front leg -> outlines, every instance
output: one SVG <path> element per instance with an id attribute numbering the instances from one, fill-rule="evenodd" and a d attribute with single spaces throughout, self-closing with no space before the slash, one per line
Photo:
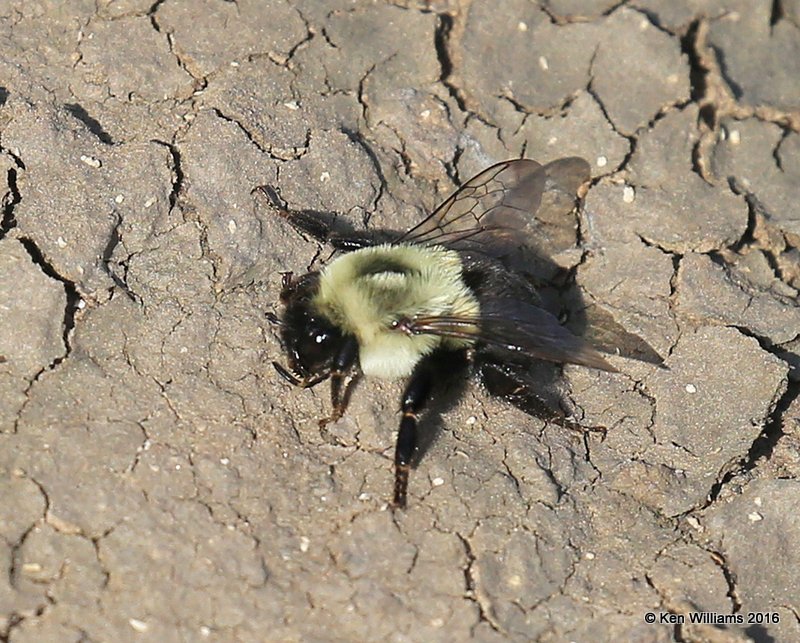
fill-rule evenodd
<path id="1" fill-rule="evenodd" d="M 338 421 L 343 415 L 348 405 L 352 386 L 358 378 L 359 372 L 356 366 L 358 355 L 358 342 L 354 336 L 348 336 L 334 359 L 330 373 L 331 381 L 331 403 L 332 409 L 331 416 L 320 420 L 319 425 L 322 430 L 329 423 Z"/>
<path id="2" fill-rule="evenodd" d="M 412 463 L 418 444 L 419 437 L 418 426 L 418 416 L 431 396 L 434 388 L 439 389 L 463 374 L 465 364 L 464 351 L 452 351 L 439 349 L 423 358 L 416 366 L 406 386 L 402 399 L 402 414 L 395 452 L 395 478 L 394 493 L 392 506 L 403 509 L 406 505 L 408 480 Z"/>

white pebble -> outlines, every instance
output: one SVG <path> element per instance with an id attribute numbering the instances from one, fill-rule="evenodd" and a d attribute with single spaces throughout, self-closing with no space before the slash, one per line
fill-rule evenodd
<path id="1" fill-rule="evenodd" d="M 87 155 L 81 155 L 80 160 L 89 166 L 96 169 L 102 167 L 102 162 L 95 157 Z"/>
<path id="2" fill-rule="evenodd" d="M 703 531 L 702 525 L 696 517 L 692 516 L 688 516 L 686 520 L 689 525 L 693 528 L 698 531 Z"/>
<path id="3" fill-rule="evenodd" d="M 625 186 L 623 190 L 623 201 L 626 203 L 632 203 L 635 199 L 635 189 L 631 186 Z"/>

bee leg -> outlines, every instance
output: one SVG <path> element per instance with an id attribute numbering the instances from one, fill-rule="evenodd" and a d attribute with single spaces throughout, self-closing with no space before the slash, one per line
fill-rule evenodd
<path id="1" fill-rule="evenodd" d="M 581 433 L 594 432 L 600 433 L 604 439 L 607 432 L 607 428 L 600 426 L 584 426 L 573 420 L 561 408 L 556 408 L 533 390 L 529 379 L 512 367 L 490 361 L 481 361 L 478 366 L 482 381 L 490 394 L 503 398 L 524 412 L 538 418 Z"/>
<path id="2" fill-rule="evenodd" d="M 334 217 L 330 213 L 318 212 L 310 210 L 297 211 L 288 209 L 286 205 L 272 186 L 261 185 L 253 189 L 251 193 L 260 192 L 269 203 L 272 209 L 282 218 L 288 221 L 291 226 L 300 233 L 309 236 L 322 243 L 326 243 L 331 234 L 331 229 Z"/>
<path id="3" fill-rule="evenodd" d="M 418 416 L 430 398 L 435 386 L 437 391 L 444 389 L 461 375 L 466 364 L 464 352 L 439 349 L 426 356 L 417 364 L 406 386 L 402 399 L 402 416 L 398 433 L 395 454 L 395 482 L 392 506 L 396 508 L 405 508 L 406 502 L 408 481 L 412 463 L 419 444 Z"/>
<path id="4" fill-rule="evenodd" d="M 329 212 L 321 212 L 317 210 L 290 210 L 286 205 L 272 186 L 266 185 L 260 185 L 251 192 L 259 192 L 264 195 L 273 210 L 280 217 L 287 220 L 291 226 L 301 234 L 306 235 L 321 243 L 329 243 L 335 248 L 344 252 L 349 252 L 370 246 L 374 246 L 378 241 L 373 233 L 359 232 L 349 229 L 338 232 L 333 231 L 336 220 L 336 214 Z"/>
<path id="5" fill-rule="evenodd" d="M 406 507 L 406 501 L 408 481 L 412 460 L 417 447 L 418 433 L 418 415 L 429 398 L 432 386 L 432 370 L 426 357 L 415 369 L 406 387 L 402 400 L 402 415 L 396 444 L 395 457 L 395 480 L 393 502 L 393 507 L 402 508 Z"/>
<path id="6" fill-rule="evenodd" d="M 332 411 L 331 416 L 319 420 L 319 425 L 322 430 L 328 424 L 336 421 L 342 417 L 349 403 L 352 386 L 358 378 L 358 371 L 354 367 L 358 357 L 358 343 L 355 337 L 348 337 L 333 362 L 331 372 L 331 399 Z"/>
<path id="7" fill-rule="evenodd" d="M 306 235 L 321 243 L 329 243 L 336 249 L 344 252 L 348 252 L 375 245 L 380 242 L 391 240 L 392 236 L 380 238 L 371 232 L 360 232 L 348 228 L 339 232 L 333 232 L 337 214 L 312 210 L 290 210 L 271 186 L 259 186 L 250 191 L 262 193 L 272 209 L 302 235 Z M 341 223 L 336 227 L 343 227 Z"/>

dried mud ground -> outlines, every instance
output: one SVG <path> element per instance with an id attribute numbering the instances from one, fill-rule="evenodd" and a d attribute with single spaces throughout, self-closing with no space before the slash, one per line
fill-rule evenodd
<path id="1" fill-rule="evenodd" d="M 0 641 L 526 641 L 800 641 L 799 330 L 800 228 L 800 2 L 796 0 L 576 0 L 441 2 L 78 0 L 69 3 L 6 0 L 0 4 L 0 157 L 3 203 L 0 252 Z M 578 248 L 560 257 L 587 301 L 664 354 L 669 371 L 613 356 L 620 374 L 565 367 L 569 396 L 589 424 L 610 427 L 606 440 L 543 423 L 472 386 L 441 418 L 441 432 L 412 476 L 409 509 L 388 510 L 399 385 L 365 380 L 355 393 L 349 414 L 322 436 L 316 422 L 329 410 L 325 387 L 301 392 L 278 378 L 269 363 L 282 353 L 267 313 L 276 311 L 281 270 L 304 271 L 319 250 L 282 225 L 250 190 L 269 183 L 293 206 L 338 212 L 358 226 L 407 228 L 463 180 L 492 162 L 521 155 L 545 161 L 576 153 L 592 161 L 594 179 L 584 203 Z M 660 617 L 702 612 L 743 617 L 741 625 L 663 624 Z"/>

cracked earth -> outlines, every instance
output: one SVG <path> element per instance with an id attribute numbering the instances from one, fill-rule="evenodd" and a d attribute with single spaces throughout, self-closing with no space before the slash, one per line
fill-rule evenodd
<path id="1" fill-rule="evenodd" d="M 580 0 L 278 1 L 78 0 L 68 3 L 7 0 L 0 7 L 0 569 L 0 641 L 214 640 L 579 641 L 800 641 L 800 484 L 800 307 L 800 2 L 796 0 Z M 522 155 L 544 161 L 577 154 L 591 161 L 594 177 L 582 208 L 578 243 L 553 259 L 570 273 L 587 306 L 644 339 L 664 357 L 669 370 L 615 357 L 620 374 L 566 366 L 563 384 L 586 425 L 610 427 L 606 439 L 545 424 L 471 385 L 435 422 L 438 433 L 413 474 L 407 511 L 387 509 L 400 384 L 361 381 L 346 416 L 322 435 L 316 421 L 329 411 L 325 390 L 292 390 L 270 367 L 282 352 L 268 314 L 276 312 L 281 271 L 300 271 L 326 255 L 281 224 L 251 191 L 270 184 L 294 207 L 339 213 L 354 225 L 406 229 L 464 180 L 493 162 Z M 644 613 L 770 614 L 772 620 L 734 625 L 644 623 Z"/>

